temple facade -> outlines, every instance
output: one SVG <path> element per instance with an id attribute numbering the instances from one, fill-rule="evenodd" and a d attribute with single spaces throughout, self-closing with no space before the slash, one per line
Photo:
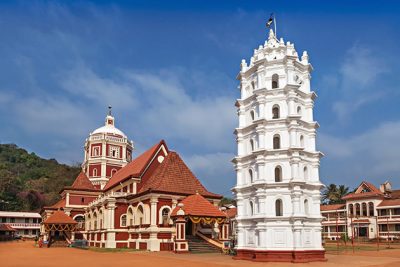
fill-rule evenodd
<path id="1" fill-rule="evenodd" d="M 307 52 L 303 52 L 302 57 L 298 56 L 293 43 L 284 43 L 283 38 L 278 39 L 274 32 L 270 30 L 268 40 L 255 51 L 248 65 L 243 59 L 237 78 L 240 82 L 240 97 L 236 102 L 238 118 L 238 126 L 235 130 L 237 145 L 237 155 L 233 160 L 237 175 L 237 183 L 233 190 L 237 201 L 237 258 L 260 261 L 282 261 L 303 262 L 324 260 L 324 251 L 321 242 L 320 190 L 322 186 L 319 177 L 319 166 L 322 153 L 316 150 L 316 131 L 319 126 L 313 118 L 313 108 L 316 95 L 311 89 L 310 76 L 312 69 Z"/>
<path id="2" fill-rule="evenodd" d="M 82 171 L 71 186 L 65 187 L 61 193 L 61 200 L 52 206 L 43 208 L 41 213 L 42 217 L 41 234 L 49 246 L 71 244 L 78 240 L 87 240 L 89 246 L 108 248 L 127 248 L 157 251 L 187 252 L 195 249 L 199 242 L 204 244 L 198 249 L 221 250 L 229 234 L 229 224 L 226 211 L 217 207 L 222 196 L 208 191 L 195 176 L 176 151 L 170 150 L 163 139 L 140 155 L 131 160 L 133 144 L 124 133 L 115 127 L 114 118 L 110 112 L 106 118 L 104 126 L 92 132 L 85 143 Z"/>

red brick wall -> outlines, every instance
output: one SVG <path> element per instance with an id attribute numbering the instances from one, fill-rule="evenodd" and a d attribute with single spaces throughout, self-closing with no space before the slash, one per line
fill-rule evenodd
<path id="1" fill-rule="evenodd" d="M 69 198 L 69 203 L 73 205 L 87 205 L 91 202 L 96 199 L 96 197 L 90 196 L 85 196 L 71 195 L 70 193 Z M 82 201 L 83 198 L 83 203 Z"/>
<path id="2" fill-rule="evenodd" d="M 93 164 L 89 165 L 89 175 L 87 176 L 92 177 L 93 175 L 93 170 L 96 169 L 97 169 L 97 176 L 95 177 L 101 176 L 101 165 L 99 164 Z"/>
<path id="3" fill-rule="evenodd" d="M 107 165 L 106 168 L 106 175 L 107 177 L 111 177 L 111 173 L 113 169 L 117 170 L 117 172 L 120 168 L 121 170 L 121 166 L 117 165 Z"/>
<path id="4" fill-rule="evenodd" d="M 148 233 L 144 233 L 142 234 L 141 235 L 141 239 L 149 239 L 150 238 L 150 234 Z"/>
<path id="5" fill-rule="evenodd" d="M 158 239 L 171 239 L 172 235 L 171 233 L 158 233 L 157 236 Z"/>
<path id="6" fill-rule="evenodd" d="M 128 205 L 127 204 L 119 203 L 118 202 L 116 209 L 115 207 L 114 215 L 115 213 L 114 224 L 114 228 L 119 229 L 124 229 L 127 227 L 120 227 L 120 219 L 121 215 L 126 213 Z"/>
<path id="7" fill-rule="evenodd" d="M 147 250 L 147 243 L 143 242 L 140 242 L 139 245 L 139 249 L 142 250 Z"/>

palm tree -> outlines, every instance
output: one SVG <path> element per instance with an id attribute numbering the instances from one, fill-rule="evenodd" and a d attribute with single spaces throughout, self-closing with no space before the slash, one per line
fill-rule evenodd
<path id="1" fill-rule="evenodd" d="M 349 188 L 344 185 L 340 185 L 338 186 L 334 184 L 330 184 L 322 193 L 322 199 L 323 203 L 328 204 L 335 204 L 344 203 L 344 200 L 342 200 L 343 197 L 349 193 Z"/>

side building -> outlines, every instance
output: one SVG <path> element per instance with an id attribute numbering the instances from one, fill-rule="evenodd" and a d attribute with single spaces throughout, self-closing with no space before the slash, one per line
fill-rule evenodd
<path id="1" fill-rule="evenodd" d="M 4 211 L 0 211 L 0 223 L 8 226 L 15 230 L 14 235 L 20 236 L 26 238 L 33 238 L 39 235 L 40 229 L 41 217 L 39 213 L 29 212 L 18 212 Z"/>
<path id="2" fill-rule="evenodd" d="M 342 239 L 346 235 L 351 238 L 353 237 L 362 240 L 371 240 L 377 238 L 387 240 L 400 240 L 400 190 L 393 190 L 391 185 L 388 181 L 381 185 L 379 189 L 369 182 L 363 181 L 354 192 L 343 197 L 345 203 L 332 205 L 321 205 L 320 209 L 324 219 L 322 222 L 323 228 L 323 237 L 330 240 Z"/>

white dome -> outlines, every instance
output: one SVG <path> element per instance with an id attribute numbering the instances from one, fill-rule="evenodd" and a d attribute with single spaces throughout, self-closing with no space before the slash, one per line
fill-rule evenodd
<path id="1" fill-rule="evenodd" d="M 93 131 L 92 134 L 97 134 L 104 133 L 118 135 L 123 136 L 125 138 L 127 137 L 122 131 L 115 127 L 111 125 L 105 125 Z"/>

